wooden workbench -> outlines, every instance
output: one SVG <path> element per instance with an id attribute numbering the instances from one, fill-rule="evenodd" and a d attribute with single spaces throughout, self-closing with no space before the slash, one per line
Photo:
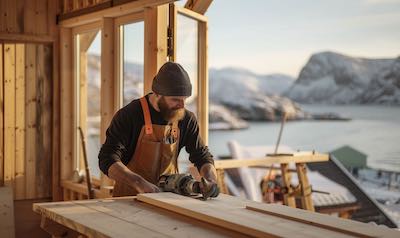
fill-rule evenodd
<path id="1" fill-rule="evenodd" d="M 115 199 L 103 199 L 33 204 L 33 210 L 42 215 L 43 220 L 53 221 L 89 237 L 208 237 L 339 237 L 400 237 L 400 232 L 387 228 L 333 217 L 280 205 L 259 203 L 221 194 L 218 198 L 206 201 L 199 200 L 170 193 L 159 193 L 155 194 L 140 194 L 136 197 L 127 197 Z"/>

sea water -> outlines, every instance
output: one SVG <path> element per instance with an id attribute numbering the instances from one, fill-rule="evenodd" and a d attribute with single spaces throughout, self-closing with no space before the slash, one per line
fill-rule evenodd
<path id="1" fill-rule="evenodd" d="M 302 105 L 303 109 L 309 112 L 318 113 L 323 113 L 334 112 L 339 114 L 344 117 L 350 117 L 351 121 L 289 121 L 285 123 L 281 139 L 280 144 L 288 146 L 296 150 L 314 150 L 320 152 L 329 152 L 345 145 L 348 145 L 361 152 L 367 155 L 367 160 L 368 166 L 378 169 L 384 169 L 400 171 L 400 107 L 380 106 L 364 106 L 344 105 L 338 106 L 316 105 Z M 209 136 L 209 147 L 211 152 L 216 156 L 225 155 L 229 155 L 229 151 L 227 145 L 228 141 L 235 140 L 241 144 L 249 146 L 255 145 L 260 146 L 262 145 L 275 146 L 277 141 L 280 127 L 280 122 L 251 122 L 249 129 L 228 131 L 210 131 Z"/>

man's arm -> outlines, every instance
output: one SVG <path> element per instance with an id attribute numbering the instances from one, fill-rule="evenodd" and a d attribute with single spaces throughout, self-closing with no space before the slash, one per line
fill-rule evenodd
<path id="1" fill-rule="evenodd" d="M 160 192 L 159 188 L 155 185 L 149 182 L 139 175 L 135 173 L 130 170 L 121 162 L 114 162 L 110 167 L 108 171 L 108 176 L 112 179 L 116 181 L 121 182 L 135 189 L 139 193 L 149 193 Z"/>
<path id="2" fill-rule="evenodd" d="M 216 170 L 213 164 L 209 163 L 205 163 L 201 168 L 200 171 L 200 175 L 209 181 L 215 183 L 217 183 L 217 175 Z"/>

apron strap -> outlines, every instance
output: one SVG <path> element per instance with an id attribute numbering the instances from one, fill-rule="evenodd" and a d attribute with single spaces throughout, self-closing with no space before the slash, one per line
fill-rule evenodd
<path id="1" fill-rule="evenodd" d="M 174 121 L 172 125 L 172 129 L 171 133 L 175 140 L 178 138 L 178 121 Z"/>
<path id="2" fill-rule="evenodd" d="M 141 97 L 143 98 L 140 98 L 140 102 L 143 110 L 143 112 L 145 123 L 145 133 L 148 135 L 153 133 L 152 123 L 151 118 L 147 101 L 145 97 Z"/>

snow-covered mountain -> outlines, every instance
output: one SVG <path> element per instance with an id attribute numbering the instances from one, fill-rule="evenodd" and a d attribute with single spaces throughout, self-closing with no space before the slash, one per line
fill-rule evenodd
<path id="1" fill-rule="evenodd" d="M 394 60 L 390 67 L 384 70 L 371 80 L 371 82 L 365 92 L 361 98 L 361 102 L 364 103 L 392 104 L 400 105 L 400 56 Z"/>
<path id="2" fill-rule="evenodd" d="M 220 104 L 235 112 L 239 117 L 245 120 L 249 120 L 272 121 L 280 118 L 283 112 L 286 112 L 288 119 L 300 119 L 309 116 L 301 110 L 299 106 L 286 97 L 279 96 L 279 94 L 288 88 L 294 79 L 283 75 L 274 75 L 260 76 L 246 70 L 231 68 L 225 68 L 219 70 L 211 69 L 210 74 L 209 91 L 210 101 L 214 103 Z"/>
<path id="3" fill-rule="evenodd" d="M 351 104 L 352 103 L 387 103 L 396 104 L 400 101 L 399 76 L 399 65 L 398 60 L 392 59 L 373 59 L 355 58 L 332 52 L 323 52 L 312 55 L 307 63 L 301 71 L 299 77 L 295 82 L 290 89 L 283 94 L 298 102 L 307 103 Z"/>
<path id="4" fill-rule="evenodd" d="M 295 80 L 296 79 L 288 75 L 280 74 L 259 75 L 245 69 L 236 68 L 228 67 L 226 68 L 218 69 L 210 68 L 209 75 L 210 81 L 212 80 L 227 79 L 232 82 L 236 82 L 241 83 L 246 80 L 246 85 L 249 87 L 255 88 L 264 94 L 274 95 L 279 95 L 283 92 L 287 90 L 292 85 Z M 210 86 L 210 91 L 212 88 Z"/>

